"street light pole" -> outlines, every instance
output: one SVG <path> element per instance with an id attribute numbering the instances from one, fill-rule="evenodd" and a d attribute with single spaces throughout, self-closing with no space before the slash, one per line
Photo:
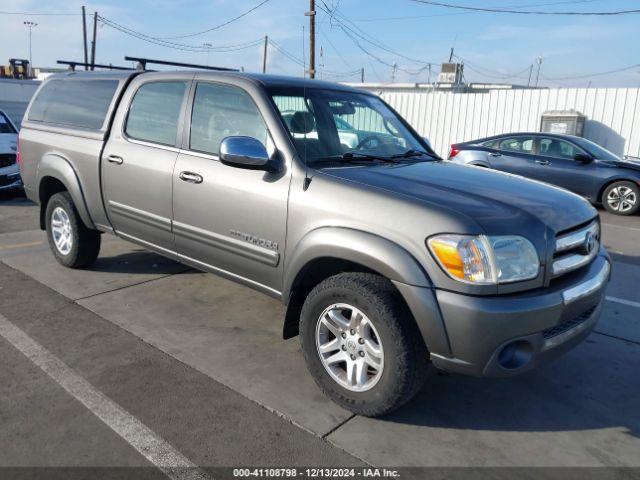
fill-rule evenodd
<path id="1" fill-rule="evenodd" d="M 27 73 L 29 77 L 31 77 L 32 65 L 33 65 L 32 60 L 32 31 L 33 27 L 37 26 L 38 24 L 34 22 L 30 21 L 24 21 L 23 24 L 29 28 L 29 70 Z"/>

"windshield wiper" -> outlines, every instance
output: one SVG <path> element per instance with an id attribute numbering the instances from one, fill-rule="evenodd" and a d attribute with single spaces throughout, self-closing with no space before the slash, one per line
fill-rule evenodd
<path id="1" fill-rule="evenodd" d="M 399 163 L 395 158 L 362 153 L 356 152 L 345 152 L 344 154 L 320 158 L 319 161 L 341 161 L 345 162 L 364 161 L 381 161 L 387 163 L 392 163 L 396 164 Z"/>
<path id="2" fill-rule="evenodd" d="M 346 152 L 341 156 L 343 160 L 355 159 L 372 160 L 377 160 L 389 163 L 400 163 L 395 160 L 393 156 L 389 157 L 375 155 L 356 152 Z"/>
<path id="3" fill-rule="evenodd" d="M 410 149 L 400 154 L 396 154 L 391 156 L 390 158 L 394 159 L 403 158 L 408 158 L 420 156 L 427 156 L 438 159 L 437 158 L 436 156 L 427 152 L 413 149 Z"/>

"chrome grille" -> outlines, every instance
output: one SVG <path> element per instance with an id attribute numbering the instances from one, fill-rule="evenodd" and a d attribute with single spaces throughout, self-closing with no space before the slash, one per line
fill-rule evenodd
<path id="1" fill-rule="evenodd" d="M 597 256 L 600 245 L 600 225 L 596 219 L 588 225 L 577 230 L 560 235 L 556 238 L 555 251 L 552 267 L 552 276 L 557 277 L 582 267 L 590 263 Z"/>
<path id="2" fill-rule="evenodd" d="M 7 167 L 14 164 L 16 160 L 16 155 L 14 154 L 0 154 L 0 168 Z"/>

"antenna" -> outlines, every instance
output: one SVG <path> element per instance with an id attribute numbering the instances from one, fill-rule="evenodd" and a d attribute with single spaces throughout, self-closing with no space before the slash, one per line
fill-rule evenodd
<path id="1" fill-rule="evenodd" d="M 305 30 L 303 24 L 302 29 L 303 33 L 302 37 L 303 65 L 304 70 L 303 79 L 303 100 L 308 109 L 306 93 L 306 81 L 304 78 L 306 75 L 306 70 L 305 47 Z M 307 144 L 306 140 L 304 143 L 304 162 L 305 166 L 303 186 L 303 191 L 307 190 L 311 182 L 311 179 L 308 174 Z M 306 131 L 306 124 L 305 129 Z"/>

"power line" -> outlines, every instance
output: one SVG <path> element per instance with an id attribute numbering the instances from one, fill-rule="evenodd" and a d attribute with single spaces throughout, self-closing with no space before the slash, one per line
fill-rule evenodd
<path id="1" fill-rule="evenodd" d="M 271 0 L 264 0 L 250 9 L 231 19 L 208 29 L 201 31 L 189 34 L 175 36 L 163 37 L 157 37 L 155 38 L 171 40 L 172 39 L 178 39 L 192 37 L 196 36 L 216 30 L 228 25 L 248 15 L 270 1 Z"/>
<path id="2" fill-rule="evenodd" d="M 635 64 L 629 66 L 617 69 L 606 71 L 587 74 L 580 75 L 576 76 L 558 77 L 542 77 L 547 80 L 554 81 L 561 81 L 572 80 L 585 79 L 595 77 L 608 75 L 622 72 L 631 70 L 640 67 L 640 64 Z"/>
<path id="3" fill-rule="evenodd" d="M 480 12 L 517 14 L 536 15 L 560 15 L 583 16 L 609 16 L 631 14 L 635 14 L 640 13 L 640 9 L 602 12 L 575 12 L 561 11 L 557 12 L 543 11 L 529 11 L 506 9 L 483 7 L 473 7 L 469 6 L 452 4 L 428 0 L 409 0 L 413 2 L 424 4 L 449 8 Z"/>
<path id="4" fill-rule="evenodd" d="M 129 28 L 105 17 L 99 16 L 100 21 L 104 24 L 112 28 L 135 38 L 157 45 L 182 51 L 197 52 L 201 53 L 210 51 L 217 52 L 229 52 L 242 50 L 254 47 L 262 43 L 263 39 L 261 38 L 242 43 L 229 45 L 223 45 L 212 47 L 206 47 L 202 45 L 177 43 L 144 34 Z"/>
<path id="5" fill-rule="evenodd" d="M 30 12 L 0 11 L 0 14 L 5 15 L 9 15 L 32 16 L 77 16 L 82 15 L 81 13 L 53 12 Z"/>
<path id="6" fill-rule="evenodd" d="M 320 0 L 323 5 L 319 7 L 334 19 L 342 30 L 347 29 L 354 35 L 364 41 L 388 53 L 412 62 L 422 64 L 433 64 L 433 62 L 428 62 L 420 59 L 416 59 L 394 50 L 368 34 L 345 16 L 338 12 L 330 10 L 324 0 Z"/>
<path id="7" fill-rule="evenodd" d="M 286 50 L 281 46 L 270 38 L 268 40 L 269 44 L 275 48 L 279 52 L 287 58 L 293 62 L 301 66 L 306 66 L 304 61 Z M 325 73 L 331 76 L 352 76 L 358 73 L 360 73 L 360 69 L 356 69 L 351 71 L 343 72 L 323 69 L 323 74 Z"/>
<path id="8" fill-rule="evenodd" d="M 407 20 L 448 16 L 467 15 L 481 12 L 465 11 L 466 12 L 444 13 L 421 15 L 389 17 L 366 18 L 362 19 L 354 19 L 353 22 L 367 22 L 390 21 Z M 520 5 L 509 5 L 501 7 L 503 8 L 516 8 L 516 9 L 537 7 L 544 6 L 552 6 L 568 4 L 580 4 L 604 1 L 605 0 L 563 0 L 565 1 Z M 499 8 L 497 7 L 488 7 L 491 8 Z"/>

